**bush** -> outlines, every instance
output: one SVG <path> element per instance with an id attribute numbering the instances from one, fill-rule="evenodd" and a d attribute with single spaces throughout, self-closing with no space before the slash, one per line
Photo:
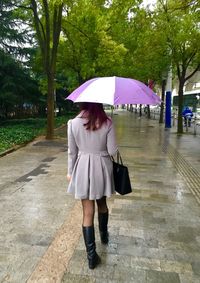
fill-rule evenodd
<path id="1" fill-rule="evenodd" d="M 36 137 L 40 135 L 45 134 L 46 130 L 46 119 L 40 118 L 32 118 L 30 119 L 8 120 L 1 123 L 0 128 L 0 153 L 11 148 L 16 145 L 20 145 L 28 142 L 32 140 Z M 66 116 L 56 117 L 55 120 L 55 127 L 58 127 L 62 125 L 62 124 L 66 124 L 69 118 L 75 116 L 75 113 L 68 113 L 68 115 Z"/>

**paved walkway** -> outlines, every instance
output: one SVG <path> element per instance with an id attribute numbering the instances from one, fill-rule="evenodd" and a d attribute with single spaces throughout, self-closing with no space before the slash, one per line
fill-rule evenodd
<path id="1" fill-rule="evenodd" d="M 116 283 L 126 282 L 143 283 L 200 283 L 200 209 L 199 205 L 200 177 L 200 152 L 199 148 L 200 140 L 199 136 L 186 135 L 179 137 L 172 131 L 166 130 L 154 120 L 139 119 L 134 113 L 120 111 L 113 116 L 117 131 L 117 138 L 120 150 L 124 161 L 129 167 L 132 184 L 134 189 L 133 193 L 123 197 L 118 195 L 109 199 L 110 219 L 109 225 L 110 241 L 107 247 L 101 246 L 97 226 L 96 231 L 97 249 L 102 259 L 102 264 L 93 271 L 88 270 L 84 244 L 81 234 L 81 208 L 79 202 L 74 200 L 70 195 L 66 195 L 66 172 L 67 156 L 65 138 L 65 131 L 57 132 L 60 138 L 53 142 L 38 140 L 0 159 L 0 211 L 1 215 L 0 224 L 0 282 L 22 283 L 26 282 L 57 283 L 77 282 Z"/>

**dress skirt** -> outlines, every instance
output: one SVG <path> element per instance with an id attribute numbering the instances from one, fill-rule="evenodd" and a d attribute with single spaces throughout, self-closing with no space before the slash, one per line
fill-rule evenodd
<path id="1" fill-rule="evenodd" d="M 74 195 L 76 199 L 86 199 L 93 200 L 100 199 L 104 196 L 110 197 L 115 191 L 114 187 L 113 170 L 113 164 L 111 159 L 107 152 L 99 152 L 93 153 L 83 152 L 79 152 L 76 162 L 73 169 L 72 176 L 71 180 L 68 187 L 68 192 Z"/>

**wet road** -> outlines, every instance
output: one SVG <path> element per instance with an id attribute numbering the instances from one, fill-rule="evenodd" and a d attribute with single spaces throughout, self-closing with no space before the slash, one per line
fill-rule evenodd
<path id="1" fill-rule="evenodd" d="M 84 247 L 81 235 L 81 209 L 78 202 L 74 201 L 72 197 L 66 194 L 67 150 L 65 141 L 66 129 L 56 132 L 59 138 L 53 142 L 38 140 L 0 159 L 0 211 L 1 215 L 0 226 L 0 282 L 22 283 L 27 282 L 93 282 L 118 283 L 122 282 L 183 283 L 190 282 L 195 283 L 200 282 L 200 233 L 199 184 L 200 164 L 199 137 L 186 135 L 179 137 L 172 131 L 166 131 L 154 120 L 139 119 L 132 113 L 120 111 L 113 118 L 116 128 L 116 133 L 119 146 L 125 164 L 129 166 L 130 176 L 134 190 L 132 194 L 123 197 L 118 195 L 113 197 L 109 200 L 110 214 L 110 242 L 108 247 L 101 246 L 97 227 L 96 232 L 97 248 L 102 258 L 102 265 L 93 271 L 88 270 Z"/>

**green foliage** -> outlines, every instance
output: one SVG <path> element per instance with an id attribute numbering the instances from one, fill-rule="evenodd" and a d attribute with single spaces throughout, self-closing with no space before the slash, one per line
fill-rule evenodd
<path id="1" fill-rule="evenodd" d="M 82 0 L 76 1 L 64 0 L 36 0 L 0 0 L 0 18 L 1 22 L 0 37 L 2 43 L 0 57 L 0 115 L 5 111 L 12 111 L 16 105 L 19 109 L 25 103 L 44 106 L 46 97 L 41 95 L 41 91 L 46 96 L 48 87 L 51 91 L 51 114 L 54 110 L 53 104 L 54 88 L 56 84 L 57 102 L 59 109 L 63 108 L 65 96 L 81 83 L 93 77 L 115 75 L 135 78 L 145 82 L 152 78 L 159 85 L 172 62 L 174 75 L 184 82 L 199 68 L 200 58 L 199 1 L 183 0 L 158 0 L 154 12 L 141 7 L 142 0 L 114 0 L 110 1 L 96 0 Z M 30 49 L 22 48 L 21 54 L 29 53 L 29 60 L 24 64 L 19 64 L 4 50 L 12 51 L 8 46 L 26 42 L 30 40 L 34 46 Z M 60 26 L 53 15 L 57 13 L 61 3 L 63 3 L 62 31 L 60 41 L 59 51 L 57 59 L 57 68 L 55 68 L 57 47 L 58 41 L 53 42 L 54 35 L 56 35 L 56 25 L 58 28 L 58 36 Z M 18 28 L 22 21 L 26 24 L 27 31 Z M 33 30 L 30 36 L 29 30 Z M 51 77 L 49 81 L 47 75 Z M 40 84 L 40 90 L 37 89 Z"/>
<path id="2" fill-rule="evenodd" d="M 24 21 L 25 15 L 25 13 L 21 13 L 19 8 L 18 7 L 22 2 L 22 0 L 0 0 L 0 21 L 1 25 L 0 32 L 0 49 L 5 50 L 3 51 L 8 52 L 17 55 L 23 55 L 27 54 L 27 49 L 23 45 L 28 42 L 29 42 L 31 36 L 29 33 L 30 29 L 29 31 L 27 24 L 26 26 Z"/>
<path id="3" fill-rule="evenodd" d="M 45 119 L 30 119 L 28 120 L 13 120 L 3 123 L 0 129 L 0 151 L 4 151 L 5 150 L 12 147 L 12 146 L 22 144 L 31 140 L 39 134 L 44 130 L 45 123 Z"/>
<path id="4" fill-rule="evenodd" d="M 83 0 L 70 7 L 68 15 L 63 18 L 63 35 L 61 41 L 58 60 L 58 71 L 63 69 L 63 76 L 67 76 L 67 86 L 69 91 L 79 84 L 88 79 L 94 77 L 99 76 L 116 75 L 119 69 L 123 63 L 123 59 L 126 53 L 126 50 L 122 44 L 115 42 L 108 32 L 110 25 L 107 16 L 107 9 L 102 5 L 102 1 L 97 1 Z"/>
<path id="5" fill-rule="evenodd" d="M 178 122 L 177 133 L 183 133 L 182 113 L 183 105 L 183 91 L 184 85 L 188 79 L 192 77 L 200 68 L 200 49 L 199 42 L 200 38 L 199 21 L 199 1 L 187 1 L 189 0 L 179 1 L 181 0 L 175 1 L 171 0 L 167 1 L 158 0 L 157 17 L 157 23 L 166 39 L 166 43 L 168 46 L 172 64 L 178 78 L 179 85 L 179 89 Z"/>
<path id="6" fill-rule="evenodd" d="M 0 50 L 0 117 L 6 117 L 9 113 L 18 111 L 22 107 L 24 103 L 29 104 L 35 105 L 40 104 L 40 93 L 38 89 L 37 82 L 31 78 L 27 70 L 22 67 L 19 62 L 18 62 L 11 57 L 11 55 L 7 54 L 3 51 Z"/>
<path id="7" fill-rule="evenodd" d="M 180 74 L 177 73 L 177 76 L 182 75 L 186 79 L 188 74 L 186 75 L 187 71 L 196 69 L 200 63 L 200 48 L 199 43 L 200 39 L 199 20 L 199 4 L 195 1 L 187 1 L 189 0 L 181 1 L 170 1 L 165 3 L 160 0 L 157 2 L 159 3 L 157 13 L 157 24 L 162 32 L 168 46 L 172 61 L 178 72 L 180 71 Z"/>
<path id="8" fill-rule="evenodd" d="M 139 31 L 135 31 L 137 34 L 137 47 L 133 53 L 133 70 L 137 78 L 145 82 L 148 82 L 148 78 L 154 80 L 156 83 L 161 85 L 163 73 L 166 73 L 170 65 L 171 61 L 168 50 L 168 47 L 166 43 L 166 38 L 160 28 L 156 23 L 156 19 L 154 15 L 150 14 L 146 11 L 141 10 L 134 19 L 137 23 L 135 28 Z"/>
<path id="9" fill-rule="evenodd" d="M 32 140 L 39 135 L 41 135 L 45 133 L 46 123 L 46 119 L 42 119 L 36 118 L 37 119 L 15 120 L 8 120 L 0 124 L 0 153 L 8 149 L 14 147 L 12 146 L 23 144 Z M 69 118 L 75 115 L 74 114 L 75 113 L 70 113 L 69 112 L 67 116 L 56 117 L 55 122 L 55 126 L 58 127 L 61 125 L 66 124 Z"/>
<path id="10" fill-rule="evenodd" d="M 23 108 L 23 104 L 36 105 L 40 104 L 40 94 L 37 83 L 30 74 L 30 63 L 29 59 L 32 54 L 33 49 L 25 46 L 32 38 L 29 33 L 30 30 L 25 22 L 25 18 L 27 21 L 26 10 L 22 12 L 19 6 L 24 3 L 20 0 L 10 1 L 6 0 L 0 0 L 0 20 L 1 24 L 0 33 L 0 119 L 5 118 L 9 115 L 16 115 L 20 116 L 20 112 Z M 26 57 L 28 53 L 29 57 Z"/>

